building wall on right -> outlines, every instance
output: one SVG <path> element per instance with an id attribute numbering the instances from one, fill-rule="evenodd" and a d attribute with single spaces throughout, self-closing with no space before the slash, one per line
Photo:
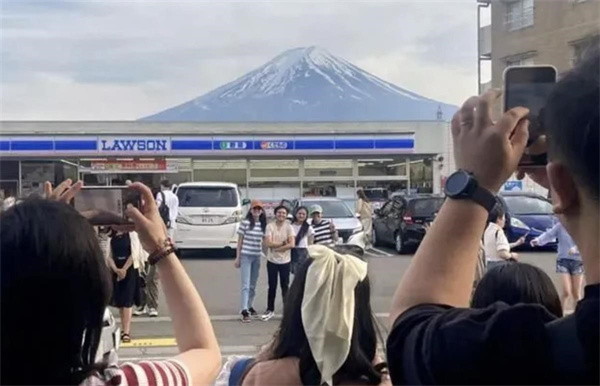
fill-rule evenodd
<path id="1" fill-rule="evenodd" d="M 600 33 L 600 1 L 596 0 L 499 0 L 491 2 L 492 30 L 492 86 L 502 88 L 502 75 L 505 68 L 512 65 L 550 64 L 555 66 L 560 74 L 569 69 L 580 59 L 582 48 L 595 41 L 597 46 Z"/>

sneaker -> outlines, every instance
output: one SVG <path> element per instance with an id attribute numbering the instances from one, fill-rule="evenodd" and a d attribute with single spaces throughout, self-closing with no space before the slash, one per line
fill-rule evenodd
<path id="1" fill-rule="evenodd" d="M 256 310 L 252 307 L 251 306 L 248 310 L 249 313 L 251 318 L 254 319 L 258 319 L 259 317 L 259 316 Z"/>
<path id="2" fill-rule="evenodd" d="M 146 306 L 142 306 L 133 310 L 133 315 L 136 316 L 141 316 L 147 313 L 148 311 L 147 307 Z"/>
<path id="3" fill-rule="evenodd" d="M 267 310 L 261 317 L 262 321 L 267 321 L 271 319 L 274 315 L 274 312 L 270 310 Z"/>
<path id="4" fill-rule="evenodd" d="M 250 323 L 251 321 L 250 315 L 248 311 L 247 310 L 243 310 L 241 313 L 241 319 L 242 323 Z"/>
<path id="5" fill-rule="evenodd" d="M 156 317 L 158 316 L 158 312 L 156 308 L 149 308 L 148 313 L 149 316 L 152 317 Z"/>

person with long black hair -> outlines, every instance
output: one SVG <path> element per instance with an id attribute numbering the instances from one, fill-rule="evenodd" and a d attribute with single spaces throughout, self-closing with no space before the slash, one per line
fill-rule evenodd
<path id="1" fill-rule="evenodd" d="M 236 259 L 234 264 L 237 269 L 241 268 L 241 321 L 248 324 L 252 318 L 258 318 L 258 314 L 253 307 L 253 303 L 255 296 L 255 289 L 259 274 L 263 242 L 267 224 L 266 215 L 262 203 L 258 200 L 251 200 L 251 208 L 245 219 L 241 224 L 238 231 L 238 241 L 236 253 Z"/>
<path id="2" fill-rule="evenodd" d="M 114 353 L 103 363 L 95 363 L 103 326 L 103 316 L 112 294 L 111 276 L 92 225 L 68 203 L 82 186 L 81 182 L 73 184 L 69 179 L 54 189 L 47 182 L 48 200 L 37 199 L 25 201 L 0 214 L 0 275 L 2 313 L 0 342 L 2 362 L 0 384 L 121 385 L 149 384 L 159 379 L 170 380 L 168 384 L 193 385 L 211 384 L 218 373 L 221 363 L 221 354 L 208 314 L 194 285 L 176 256 L 150 190 L 139 182 L 129 187 L 138 191 L 142 198 L 142 209 L 128 207 L 127 214 L 133 221 L 142 246 L 150 254 L 149 261 L 157 266 L 171 316 L 179 350 L 179 355 L 167 359 L 120 364 Z"/>
<path id="3" fill-rule="evenodd" d="M 314 233 L 313 229 L 308 222 L 308 208 L 301 206 L 296 209 L 292 223 L 295 235 L 295 246 L 291 252 L 291 273 L 294 274 L 301 265 L 305 262 L 308 257 L 307 247 L 313 243 Z"/>
<path id="4" fill-rule="evenodd" d="M 257 357 L 254 362 L 248 363 L 240 384 L 244 386 L 257 385 L 335 385 L 352 384 L 375 385 L 392 385 L 386 373 L 386 364 L 377 354 L 379 335 L 370 303 L 370 286 L 367 274 L 367 263 L 355 256 L 339 253 L 323 245 L 312 245 L 308 247 L 309 257 L 304 265 L 299 267 L 286 299 L 282 320 L 273 340 Z"/>

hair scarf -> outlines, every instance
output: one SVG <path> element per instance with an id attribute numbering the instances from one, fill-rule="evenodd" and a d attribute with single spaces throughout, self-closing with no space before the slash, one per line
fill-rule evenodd
<path id="1" fill-rule="evenodd" d="M 355 301 L 354 292 L 355 286 L 367 276 L 367 263 L 351 255 L 342 255 L 323 245 L 310 245 L 308 249 L 308 254 L 314 261 L 309 267 L 307 273 L 301 312 L 304 329 L 316 364 L 321 374 L 321 382 L 332 386 L 332 377 L 341 367 L 346 360 L 350 350 L 351 340 L 354 324 Z"/>

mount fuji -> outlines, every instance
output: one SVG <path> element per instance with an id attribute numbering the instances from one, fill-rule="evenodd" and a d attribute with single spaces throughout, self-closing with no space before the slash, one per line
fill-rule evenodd
<path id="1" fill-rule="evenodd" d="M 442 119 L 449 120 L 458 107 L 427 98 L 389 83 L 318 47 L 302 47 L 286 51 L 259 68 L 202 96 L 158 113 L 142 118 L 143 121 L 263 122 L 320 122 L 343 121 L 409 121 L 436 120 L 441 110 Z"/>

